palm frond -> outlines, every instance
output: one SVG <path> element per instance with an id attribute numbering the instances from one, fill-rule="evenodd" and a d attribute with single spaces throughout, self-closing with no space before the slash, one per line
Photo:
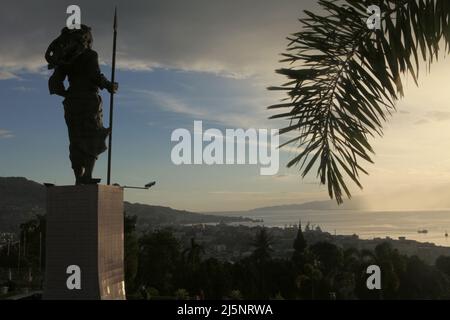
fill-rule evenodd
<path id="1" fill-rule="evenodd" d="M 369 174 L 359 163 L 372 161 L 371 157 L 374 152 L 368 138 L 382 135 L 383 124 L 395 110 L 395 102 L 403 96 L 402 74 L 409 74 L 417 84 L 420 60 L 431 63 L 438 58 L 440 41 L 444 39 L 445 51 L 449 52 L 450 34 L 450 2 L 446 0 L 362 0 L 320 0 L 319 4 L 326 14 L 318 15 L 305 10 L 306 18 L 300 19 L 303 29 L 288 38 L 290 42 L 282 61 L 290 66 L 276 71 L 289 79 L 283 86 L 269 88 L 269 90 L 285 90 L 289 101 L 268 107 L 279 112 L 271 118 L 286 118 L 290 123 L 280 133 L 296 132 L 299 136 L 289 141 L 302 151 L 288 163 L 288 167 L 299 166 L 303 178 L 317 166 L 317 176 L 322 184 L 327 184 L 330 197 L 342 204 L 344 192 L 350 199 L 351 194 L 347 185 L 349 179 L 361 188 L 360 173 Z M 382 30 L 370 30 L 366 23 L 369 16 L 366 9 L 373 4 L 379 5 L 382 13 Z"/>

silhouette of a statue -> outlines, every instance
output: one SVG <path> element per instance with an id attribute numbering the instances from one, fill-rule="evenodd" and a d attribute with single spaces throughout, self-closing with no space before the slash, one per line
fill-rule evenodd
<path id="1" fill-rule="evenodd" d="M 107 89 L 110 93 L 118 91 L 118 84 L 108 81 L 101 72 L 98 61 L 98 54 L 92 48 L 93 38 L 89 27 L 82 25 L 80 29 L 72 29 L 64 28 L 59 36 L 49 47 L 46 54 L 46 58 L 49 63 L 49 69 L 55 69 L 49 80 L 49 90 L 51 95 L 55 94 L 65 98 L 63 102 L 66 122 L 68 129 L 70 144 L 69 148 L 72 167 L 76 180 L 76 184 L 93 184 L 98 183 L 100 179 L 93 179 L 92 175 L 95 163 L 101 153 L 107 150 L 105 141 L 111 130 L 103 126 L 103 119 L 102 100 L 98 90 Z M 65 88 L 64 82 L 67 77 L 69 86 Z"/>

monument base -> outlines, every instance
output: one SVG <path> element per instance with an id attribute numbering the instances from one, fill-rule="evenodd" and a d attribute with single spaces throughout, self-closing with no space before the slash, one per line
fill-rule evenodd
<path id="1" fill-rule="evenodd" d="M 71 299 L 96 300 L 125 299 L 123 231 L 124 210 L 123 201 L 123 189 L 115 186 L 93 185 L 51 187 L 47 188 L 46 261 L 44 291 L 43 299 L 73 300 Z"/>

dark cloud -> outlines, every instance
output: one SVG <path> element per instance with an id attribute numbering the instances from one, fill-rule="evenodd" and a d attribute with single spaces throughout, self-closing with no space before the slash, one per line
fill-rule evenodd
<path id="1" fill-rule="evenodd" d="M 119 63 L 121 67 L 142 70 L 157 66 L 189 70 L 206 71 L 237 76 L 272 71 L 277 65 L 279 55 L 287 44 L 285 37 L 301 28 L 298 19 L 304 9 L 310 9 L 315 6 L 316 1 L 279 0 L 265 1 L 255 0 L 233 1 L 226 0 L 152 1 L 142 1 L 118 0 L 119 16 Z M 66 20 L 66 9 L 73 1 L 50 0 L 40 1 L 7 0 L 2 2 L 0 16 L 0 70 L 2 77 L 10 76 L 9 72 L 20 70 L 34 70 L 45 65 L 43 55 L 50 41 L 58 35 Z M 76 2 L 82 8 L 82 22 L 93 27 L 95 40 L 94 44 L 100 55 L 107 62 L 110 58 L 112 35 L 112 24 L 113 4 L 108 1 L 90 1 L 80 0 Z"/>

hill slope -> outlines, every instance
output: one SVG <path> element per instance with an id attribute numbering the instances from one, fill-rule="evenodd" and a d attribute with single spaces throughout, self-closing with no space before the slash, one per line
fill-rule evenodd
<path id="1" fill-rule="evenodd" d="M 0 232 L 14 232 L 18 230 L 20 224 L 32 218 L 37 214 L 45 214 L 46 200 L 45 187 L 40 184 L 22 177 L 0 177 Z M 244 219 L 237 217 L 231 217 L 212 215 L 206 215 L 187 211 L 177 210 L 168 207 L 145 205 L 147 204 L 132 204 L 125 201 L 124 206 L 128 215 L 136 215 L 138 218 L 138 227 L 142 227 L 180 224 L 199 223 L 211 223 L 240 221 Z"/>

